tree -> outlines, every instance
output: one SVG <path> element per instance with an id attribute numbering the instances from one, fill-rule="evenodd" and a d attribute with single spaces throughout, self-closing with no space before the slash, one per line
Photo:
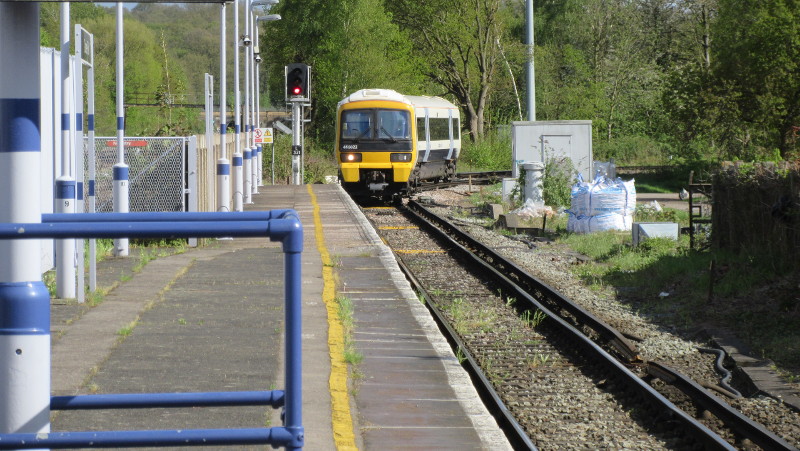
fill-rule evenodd
<path id="1" fill-rule="evenodd" d="M 275 103 L 283 103 L 283 65 L 293 62 L 303 62 L 312 65 L 312 132 L 321 138 L 330 140 L 333 135 L 337 103 L 348 94 L 363 88 L 386 88 L 412 94 L 418 93 L 420 80 L 408 39 L 391 20 L 381 0 L 348 0 L 326 1 L 319 0 L 314 2 L 288 2 L 280 4 L 274 11 L 281 14 L 283 20 L 269 24 L 261 42 L 268 42 L 269 46 L 264 49 L 269 54 L 268 59 L 275 62 L 271 75 L 273 93 L 280 94 Z"/>
<path id="2" fill-rule="evenodd" d="M 425 75 L 455 98 L 464 112 L 467 119 L 471 140 L 477 140 L 483 136 L 486 108 L 496 72 L 500 54 L 497 42 L 502 36 L 503 25 L 500 13 L 502 2 L 498 0 L 438 0 L 422 2 L 410 0 L 387 2 L 395 22 L 408 32 L 418 53 L 425 58 Z"/>
<path id="3" fill-rule="evenodd" d="M 781 157 L 787 158 L 797 150 L 796 135 L 800 120 L 800 3 L 796 0 L 776 0 L 768 2 L 753 0 L 719 0 L 719 18 L 712 30 L 715 36 L 715 44 L 711 66 L 719 85 L 729 86 L 737 93 L 741 124 L 746 125 L 747 133 L 742 139 L 751 139 L 768 154 L 774 149 L 779 149 Z"/>

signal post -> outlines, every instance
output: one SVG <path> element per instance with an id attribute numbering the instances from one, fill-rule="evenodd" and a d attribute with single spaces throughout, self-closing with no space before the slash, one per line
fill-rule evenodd
<path id="1" fill-rule="evenodd" d="M 302 184 L 302 123 L 303 119 L 301 114 L 302 103 L 310 101 L 310 66 L 302 63 L 292 63 L 286 67 L 286 100 L 292 102 L 292 185 L 298 185 Z"/>

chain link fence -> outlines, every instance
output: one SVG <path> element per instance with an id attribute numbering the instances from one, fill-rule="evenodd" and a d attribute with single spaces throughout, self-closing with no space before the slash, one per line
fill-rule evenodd
<path id="1" fill-rule="evenodd" d="M 186 211 L 187 137 L 131 137 L 124 139 L 124 150 L 125 164 L 129 166 L 129 212 L 161 212 Z M 95 137 L 95 196 L 96 212 L 113 212 L 113 166 L 119 161 L 116 137 Z M 85 173 L 88 174 L 89 157 L 88 152 L 89 144 L 87 138 L 86 143 Z M 88 199 L 89 188 L 87 184 L 84 188 L 84 199 Z M 85 202 L 85 211 L 89 210 L 89 203 Z"/>

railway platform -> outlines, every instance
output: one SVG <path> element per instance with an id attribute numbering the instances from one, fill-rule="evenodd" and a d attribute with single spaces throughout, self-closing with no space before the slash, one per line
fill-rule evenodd
<path id="1" fill-rule="evenodd" d="M 305 431 L 305 450 L 353 449 L 372 450 L 413 449 L 511 449 L 493 417 L 488 413 L 455 356 L 396 265 L 393 256 L 339 185 L 263 186 L 245 210 L 295 209 L 305 229 L 302 259 L 303 377 L 302 421 Z M 52 351 L 52 393 L 57 396 L 102 393 L 182 392 L 268 390 L 282 387 L 283 259 L 280 244 L 257 238 L 207 240 L 207 244 L 175 255 L 160 256 L 144 264 L 147 257 L 110 258 L 98 264 L 98 284 L 108 290 L 101 303 L 93 307 L 53 299 L 51 307 Z M 207 407 L 186 409 L 162 409 L 53 411 L 51 431 L 81 431 L 243 427 L 250 428 L 280 425 L 279 412 L 266 407 Z M 335 318 L 339 298 L 352 302 L 353 342 L 363 360 L 350 370 L 344 362 L 345 337 Z"/>

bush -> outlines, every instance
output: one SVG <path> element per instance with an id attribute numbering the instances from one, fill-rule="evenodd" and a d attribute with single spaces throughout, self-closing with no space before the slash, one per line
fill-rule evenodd
<path id="1" fill-rule="evenodd" d="M 625 136 L 616 138 L 609 142 L 601 140 L 595 143 L 594 152 L 594 159 L 600 161 L 608 161 L 613 158 L 617 166 L 642 166 L 663 165 L 669 163 L 670 147 L 650 137 L 637 135 L 635 136 Z"/>
<path id="2" fill-rule="evenodd" d="M 565 157 L 560 159 L 551 158 L 546 162 L 545 167 L 543 181 L 543 196 L 545 204 L 554 208 L 563 207 L 569 207 L 571 202 L 571 188 L 574 178 L 576 172 L 570 158 Z"/>
<path id="3" fill-rule="evenodd" d="M 337 174 L 338 169 L 333 152 L 333 146 L 328 144 L 320 144 L 312 139 L 306 138 L 303 162 L 304 168 L 304 183 L 323 183 L 325 176 Z M 275 184 L 282 184 L 291 183 L 292 157 L 291 153 L 292 137 L 278 133 L 275 137 Z M 270 181 L 272 168 L 272 148 L 268 145 L 263 149 L 264 173 L 264 181 Z"/>
<path id="4" fill-rule="evenodd" d="M 459 159 L 458 166 L 460 171 L 501 171 L 510 170 L 512 166 L 512 153 L 510 136 L 506 133 L 499 133 L 488 134 L 481 140 L 474 143 L 466 139 L 462 139 L 462 149 Z"/>

